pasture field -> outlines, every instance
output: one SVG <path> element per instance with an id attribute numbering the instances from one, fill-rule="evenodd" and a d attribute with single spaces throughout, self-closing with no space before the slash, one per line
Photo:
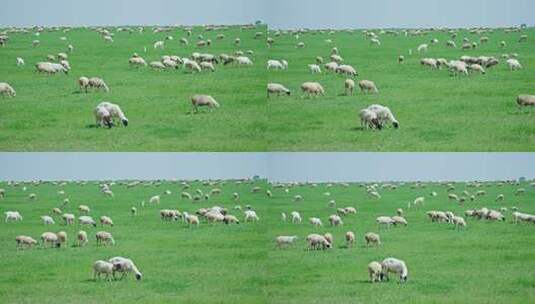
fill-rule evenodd
<path id="1" fill-rule="evenodd" d="M 457 49 L 446 48 L 446 41 L 452 39 L 447 32 L 433 31 L 424 36 L 406 36 L 399 30 L 400 36 L 379 34 L 380 46 L 372 45 L 361 30 L 348 31 L 337 31 L 333 34 L 312 30 L 295 38 L 293 34 L 284 34 L 275 38 L 275 31 L 270 29 L 270 36 L 276 40 L 269 52 L 269 59 L 288 60 L 289 70 L 275 70 L 268 72 L 269 82 L 281 83 L 293 92 L 291 97 L 275 97 L 268 100 L 269 120 L 266 136 L 270 151 L 492 151 L 535 151 L 535 117 L 532 111 L 519 111 L 515 100 L 519 94 L 535 94 L 533 83 L 535 76 L 535 29 L 529 28 L 520 33 L 506 33 L 501 29 L 497 29 L 492 33 L 472 34 L 465 30 L 459 30 L 455 40 Z M 446 69 L 435 71 L 420 66 L 420 59 L 426 57 L 458 60 L 462 55 L 475 56 L 494 56 L 500 60 L 500 64 L 488 69 L 486 75 L 473 74 L 469 76 L 451 77 Z M 328 63 L 332 47 L 337 47 L 345 63 L 354 66 L 359 74 L 356 78 L 357 88 L 353 96 L 344 96 L 344 75 L 326 74 L 322 64 L 322 74 L 311 75 L 308 68 L 319 55 Z M 389 107 L 400 123 L 400 129 L 389 128 L 379 132 L 362 130 L 358 112 L 372 104 L 381 104 Z M 317 98 L 302 98 L 300 86 L 305 81 L 317 81 L 325 88 L 326 94 Z M 501 55 L 516 53 L 524 69 L 510 72 Z M 376 95 L 360 93 L 357 82 L 364 79 L 374 81 L 380 92 Z M 465 36 L 472 42 L 478 42 L 481 36 L 489 36 L 489 42 L 471 50 L 461 50 L 462 40 Z M 430 44 L 428 52 L 419 54 L 416 49 L 422 43 Z M 519 36 L 528 34 L 528 42 L 518 43 Z M 397 64 L 398 55 L 405 55 L 405 64 Z M 296 48 L 297 42 L 305 42 L 305 47 L 301 49 Z M 440 42 L 434 46 L 429 42 L 436 37 Z M 499 45 L 503 39 L 508 45 L 502 49 Z"/>
<path id="2" fill-rule="evenodd" d="M 454 193 L 460 195 L 465 190 L 473 194 L 478 190 L 485 190 L 487 194 L 461 205 L 447 200 L 447 186 L 436 183 L 417 186 L 413 183 L 397 183 L 397 189 L 377 186 L 382 198 L 378 200 L 368 197 L 364 186 L 359 184 L 327 184 L 275 187 L 264 180 L 253 182 L 227 182 L 209 185 L 200 181 L 190 182 L 190 194 L 199 188 L 205 193 L 216 187 L 222 189 L 221 195 L 196 203 L 180 198 L 181 183 L 165 181 L 129 188 L 121 181 L 111 186 L 115 197 L 107 197 L 99 192 L 98 183 L 60 185 L 51 183 L 18 185 L 0 184 L 7 194 L 0 202 L 1 211 L 19 210 L 24 218 L 22 222 L 0 223 L 0 302 L 5 303 L 174 303 L 320 303 L 327 301 L 337 303 L 530 303 L 535 302 L 535 260 L 533 224 L 511 224 L 511 207 L 516 206 L 520 211 L 534 214 L 535 190 L 527 183 L 498 185 L 490 182 L 482 183 L 479 188 L 469 187 L 467 183 L 454 183 Z M 243 213 L 233 209 L 236 204 L 251 205 L 261 219 L 257 222 L 235 225 L 209 224 L 202 220 L 198 228 L 188 228 L 183 222 L 166 222 L 159 219 L 159 209 L 177 209 L 191 213 L 201 207 L 222 206 L 243 220 Z M 51 209 L 60 205 L 66 196 L 71 200 L 64 211 L 78 215 L 77 206 L 84 203 L 91 208 L 90 215 L 97 219 L 104 214 L 114 219 L 115 227 L 85 227 L 91 242 L 84 248 L 74 246 L 78 225 L 64 226 L 56 215 L 56 225 L 44 227 L 38 216 L 51 213 Z M 424 213 L 429 210 L 449 210 L 461 216 L 465 210 L 484 206 L 495 209 L 507 207 L 505 222 L 492 222 L 467 218 L 467 229 L 458 231 L 450 224 L 430 222 Z M 93 281 L 90 267 L 95 260 L 110 258 L 114 256 L 124 256 L 132 258 L 144 276 L 142 280 Z M 395 275 L 391 275 L 391 282 L 368 283 L 367 264 L 373 260 L 381 260 L 390 256 L 405 260 L 410 271 L 407 284 L 399 284 Z M 15 249 L 15 236 L 22 234 L 37 238 L 45 231 L 55 231 L 66 230 L 69 235 L 69 247 L 56 249 L 35 248 L 21 251 Z M 309 233 L 334 234 L 334 248 L 323 251 L 307 251 L 305 239 Z M 379 228 L 374 219 L 380 215 L 394 215 L 396 208 L 403 208 L 409 225 L 405 227 Z M 334 199 L 338 207 L 355 206 L 358 214 L 345 216 L 343 227 L 330 227 L 326 218 L 337 211 L 327 203 Z M 112 232 L 116 241 L 116 246 L 96 246 L 93 233 L 101 229 Z M 300 238 L 294 246 L 277 250 L 273 239 L 279 235 L 296 235 Z M 366 248 L 362 236 L 369 231 L 379 232 L 383 246 Z M 299 225 L 281 221 L 281 212 L 288 214 L 294 210 L 300 212 L 304 221 Z M 160 205 L 139 204 L 156 194 L 161 194 L 169 189 L 173 194 L 163 195 Z M 342 238 L 347 230 L 355 232 L 357 239 L 355 246 L 349 249 Z M 424 207 L 407 209 L 407 203 L 419 196 L 426 196 Z M 316 229 L 306 221 L 312 216 L 322 218 L 325 227 Z M 500 192 L 506 196 L 504 201 L 496 204 L 495 199 Z M 525 195 L 514 196 L 515 189 L 526 188 Z M 138 216 L 130 216 L 131 206 L 137 206 Z M 239 204 L 232 199 L 232 192 L 240 193 Z M 274 197 L 266 197 L 264 190 L 271 188 Z M 305 199 L 293 203 L 292 198 L 299 194 Z M 29 193 L 35 193 L 38 197 L 32 201 L 28 198 Z M 252 187 L 261 187 L 261 191 L 253 194 Z M 435 198 L 428 195 L 433 191 L 439 193 Z M 64 189 L 65 195 L 57 194 Z"/>
<path id="3" fill-rule="evenodd" d="M 152 27 L 146 27 L 143 33 L 116 32 L 116 28 L 108 28 L 114 35 L 114 43 L 105 43 L 101 35 L 95 31 L 83 28 L 75 28 L 66 34 L 61 31 L 45 31 L 38 37 L 31 33 L 8 33 L 10 39 L 6 47 L 0 47 L 0 82 L 9 82 L 17 92 L 16 98 L 0 98 L 0 151 L 266 151 L 263 136 L 266 126 L 266 116 L 258 114 L 266 112 L 265 89 L 266 77 L 264 63 L 266 59 L 265 34 L 268 27 L 261 25 L 253 29 L 246 29 L 236 26 L 206 32 L 203 27 L 194 27 L 189 38 L 183 28 L 175 28 L 169 32 L 153 33 Z M 218 64 L 214 73 L 204 71 L 198 74 L 187 74 L 184 69 L 164 71 L 155 71 L 148 67 L 136 69 L 129 66 L 128 59 L 136 52 L 148 62 L 159 61 L 163 55 L 176 55 L 187 58 L 194 52 L 231 55 L 238 50 L 255 52 L 250 57 L 255 65 L 246 67 Z M 101 129 L 94 126 L 93 110 L 102 100 L 120 104 L 131 124 L 126 128 Z M 74 45 L 74 52 L 68 55 L 72 69 L 69 75 L 56 75 L 48 76 L 35 73 L 35 63 L 46 60 L 48 54 L 56 55 L 60 52 L 66 52 L 69 44 Z M 211 113 L 203 108 L 200 114 L 192 115 L 190 97 L 196 94 L 212 95 L 222 106 Z M 110 93 L 99 92 L 80 93 L 77 82 L 80 76 L 104 78 L 110 88 Z M 200 34 L 213 41 L 211 47 L 199 48 L 195 45 Z M 173 40 L 166 41 L 164 50 L 154 49 L 152 44 L 173 35 Z M 27 64 L 23 67 L 16 67 L 15 59 L 21 56 Z M 185 36 L 190 42 L 188 46 L 182 46 L 178 40 Z M 264 32 L 264 37 L 255 39 L 255 32 Z M 40 47 L 31 46 L 34 39 L 40 40 Z M 234 40 L 241 37 L 241 46 L 234 46 Z M 215 38 L 220 33 L 226 36 L 222 41 Z M 67 37 L 66 41 L 59 40 L 62 36 Z"/>

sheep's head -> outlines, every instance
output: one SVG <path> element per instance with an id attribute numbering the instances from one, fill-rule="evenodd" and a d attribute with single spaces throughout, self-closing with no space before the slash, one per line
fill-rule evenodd
<path id="1" fill-rule="evenodd" d="M 142 276 L 142 274 L 138 272 L 138 273 L 135 274 L 136 280 L 139 280 L 137 281 L 141 280 Z"/>
<path id="2" fill-rule="evenodd" d="M 121 119 L 122 124 L 126 127 L 127 127 L 129 122 L 127 118 L 122 118 L 124 119 Z"/>
<path id="3" fill-rule="evenodd" d="M 392 124 L 395 129 L 398 129 L 400 125 L 399 122 L 395 121 L 392 123 Z"/>

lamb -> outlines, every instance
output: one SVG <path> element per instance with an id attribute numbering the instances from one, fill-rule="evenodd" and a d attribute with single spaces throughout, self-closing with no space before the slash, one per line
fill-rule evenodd
<path id="1" fill-rule="evenodd" d="M 366 246 L 369 247 L 370 244 L 377 246 L 381 245 L 381 242 L 380 237 L 378 234 L 371 232 L 365 234 L 364 238 L 366 242 Z"/>
<path id="2" fill-rule="evenodd" d="M 102 244 L 110 245 L 115 245 L 115 242 L 113 237 L 111 233 L 104 231 L 98 231 L 96 234 L 96 241 L 97 245 Z"/>
<path id="3" fill-rule="evenodd" d="M 519 107 L 525 106 L 523 107 L 531 106 L 535 106 L 535 95 L 519 95 L 517 98 L 517 103 Z"/>
<path id="4" fill-rule="evenodd" d="M 329 222 L 331 226 L 338 226 L 343 225 L 343 222 L 339 215 L 330 215 L 329 218 Z"/>
<path id="5" fill-rule="evenodd" d="M 322 224 L 321 219 L 315 217 L 311 217 L 310 219 L 309 217 L 309 222 L 314 226 L 318 228 L 318 227 L 322 227 Z"/>
<path id="6" fill-rule="evenodd" d="M 48 225 L 55 224 L 55 222 L 53 218 L 49 216 L 48 216 L 45 215 L 40 217 L 43 222 L 43 224 Z"/>
<path id="7" fill-rule="evenodd" d="M 102 89 L 106 92 L 109 92 L 109 88 L 103 79 L 97 77 L 93 77 L 88 80 L 88 87 L 94 88 L 98 90 L 98 89 Z M 87 89 L 86 90 L 87 92 Z"/>
<path id="8" fill-rule="evenodd" d="M 83 247 L 84 246 L 88 243 L 88 239 L 86 231 L 80 230 L 77 235 L 78 245 L 79 247 Z"/>
<path id="9" fill-rule="evenodd" d="M 28 236 L 20 235 L 15 238 L 16 242 L 16 248 L 19 249 L 24 249 L 24 247 L 29 248 L 37 244 L 37 241 L 34 239 Z"/>
<path id="10" fill-rule="evenodd" d="M 367 80 L 362 80 L 358 83 L 362 92 L 374 93 L 378 93 L 378 90 L 374 82 Z"/>
<path id="11" fill-rule="evenodd" d="M 93 225 L 91 226 L 95 227 L 97 226 L 96 222 L 91 218 L 93 217 L 87 216 L 81 216 L 78 218 L 80 225 Z"/>
<path id="12" fill-rule="evenodd" d="M 277 83 L 268 83 L 267 88 L 267 95 L 268 99 L 271 95 L 272 94 L 277 94 L 277 96 L 280 96 L 281 94 L 285 94 L 289 96 L 291 95 L 291 91 L 285 87 L 281 84 Z"/>
<path id="13" fill-rule="evenodd" d="M 107 122 L 111 123 L 112 118 L 118 118 L 125 127 L 128 126 L 129 122 L 127 118 L 124 114 L 119 105 L 108 102 L 102 102 L 95 108 L 94 113 L 96 120 L 98 126 L 101 126 Z M 109 124 L 110 127 L 113 124 Z M 103 114 L 104 112 L 104 116 L 102 116 Z"/>
<path id="14" fill-rule="evenodd" d="M 48 242 L 51 246 L 60 247 L 61 245 L 59 242 L 58 236 L 54 233 L 50 232 L 46 232 L 41 235 L 41 240 L 44 247 Z"/>
<path id="15" fill-rule="evenodd" d="M 518 70 L 518 69 L 522 69 L 522 66 L 517 59 L 511 58 L 506 61 L 506 63 L 511 71 Z"/>
<path id="16" fill-rule="evenodd" d="M 351 231 L 347 231 L 345 235 L 346 243 L 348 247 L 352 247 L 355 241 L 355 234 Z"/>
<path id="17" fill-rule="evenodd" d="M 6 215 L 5 219 L 5 223 L 7 223 L 9 221 L 21 221 L 24 219 L 18 211 L 7 211 L 3 213 Z"/>
<path id="18" fill-rule="evenodd" d="M 347 95 L 352 95 L 355 87 L 355 83 L 354 80 L 350 79 L 346 79 L 344 83 L 345 93 Z"/>
<path id="19" fill-rule="evenodd" d="M 418 197 L 413 201 L 412 206 L 416 206 L 419 205 L 423 206 L 425 202 L 425 197 Z M 410 205 L 409 206 L 410 208 Z"/>
<path id="20" fill-rule="evenodd" d="M 292 219 L 292 223 L 301 223 L 302 221 L 301 215 L 296 211 L 292 211 L 291 213 Z"/>
<path id="21" fill-rule="evenodd" d="M 398 273 L 400 276 L 400 282 L 406 282 L 408 279 L 408 270 L 406 265 L 404 261 L 394 258 L 386 258 L 381 264 L 382 267 L 381 280 L 386 279 L 387 281 L 389 280 L 388 275 L 389 272 Z"/>
<path id="22" fill-rule="evenodd" d="M 385 122 L 391 123 L 393 127 L 397 129 L 400 125 L 388 107 L 376 104 L 372 105 L 370 105 L 367 109 L 375 113 L 380 123 L 387 123 Z"/>
<path id="23" fill-rule="evenodd" d="M 80 88 L 80 93 L 83 89 L 86 93 L 89 87 L 89 78 L 83 76 L 78 79 L 78 83 Z"/>
<path id="24" fill-rule="evenodd" d="M 315 64 L 309 64 L 308 66 L 311 73 L 314 74 L 321 74 L 321 69 L 319 65 Z"/>
<path id="25" fill-rule="evenodd" d="M 141 272 L 138 269 L 131 259 L 126 258 L 122 257 L 114 257 L 109 260 L 109 262 L 113 264 L 114 271 L 123 273 L 122 274 L 121 279 L 123 279 L 128 273 L 132 272 L 135 274 L 136 280 L 141 280 L 142 276 Z"/>
<path id="26" fill-rule="evenodd" d="M 296 236 L 278 236 L 276 239 L 276 246 L 280 248 L 286 245 L 291 245 L 295 243 L 295 241 L 299 238 Z"/>
<path id="27" fill-rule="evenodd" d="M 219 108 L 219 104 L 212 96 L 208 95 L 193 95 L 191 99 L 193 110 L 198 113 L 198 107 L 203 106 L 207 106 L 211 111 L 215 108 Z"/>
<path id="28" fill-rule="evenodd" d="M 114 265 L 112 263 L 101 260 L 97 260 L 93 265 L 93 270 L 94 272 L 93 277 L 95 281 L 99 278 L 100 278 L 101 274 L 105 274 L 106 276 L 105 280 L 111 281 L 113 274 L 114 269 Z"/>
<path id="29" fill-rule="evenodd" d="M 100 222 L 102 226 L 106 225 L 110 225 L 112 227 L 114 226 L 113 222 L 111 218 L 107 216 L 101 216 L 100 218 Z"/>
<path id="30" fill-rule="evenodd" d="M 382 266 L 379 262 L 373 261 L 368 264 L 368 270 L 371 284 L 372 283 L 377 282 L 381 282 Z"/>
<path id="31" fill-rule="evenodd" d="M 62 215 L 63 220 L 65 225 L 70 225 L 74 224 L 75 215 L 68 213 L 66 213 Z"/>
<path id="32" fill-rule="evenodd" d="M 382 129 L 382 125 L 379 119 L 377 114 L 373 111 L 368 109 L 362 109 L 359 113 L 359 115 L 361 123 L 362 128 L 365 129 L 363 128 L 374 129 L 372 128 Z"/>
<path id="33" fill-rule="evenodd" d="M 347 75 L 353 77 L 359 76 L 358 75 L 356 69 L 349 65 L 340 65 L 335 69 L 336 73 L 341 74 Z M 360 86 L 360 83 L 359 84 Z"/>
<path id="34" fill-rule="evenodd" d="M 324 96 L 325 94 L 325 92 L 323 88 L 320 83 L 314 82 L 306 82 L 301 85 L 301 89 L 303 93 L 308 95 L 309 97 L 312 95 L 316 96 L 320 95 Z"/>
<path id="35" fill-rule="evenodd" d="M 128 60 L 130 66 L 137 66 L 135 67 L 143 66 L 147 66 L 147 64 L 145 60 L 143 58 L 139 57 L 133 57 Z"/>
<path id="36" fill-rule="evenodd" d="M 247 222 L 252 221 L 254 222 L 259 221 L 259 217 L 257 215 L 255 211 L 251 210 L 246 210 L 245 212 L 244 210 L 245 217 L 244 221 Z"/>
<path id="37" fill-rule="evenodd" d="M 306 239 L 309 244 L 309 250 L 316 249 L 328 249 L 332 247 L 332 246 L 325 237 L 318 234 L 309 234 Z"/>

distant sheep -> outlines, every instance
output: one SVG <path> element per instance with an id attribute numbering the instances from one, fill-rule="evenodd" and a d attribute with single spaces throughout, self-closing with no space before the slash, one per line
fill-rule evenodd
<path id="1" fill-rule="evenodd" d="M 406 265 L 404 261 L 394 258 L 387 258 L 381 263 L 382 269 L 382 280 L 384 279 L 389 280 L 388 275 L 391 272 L 399 274 L 400 278 L 400 282 L 406 282 L 408 279 L 408 270 Z"/>
<path id="2" fill-rule="evenodd" d="M 267 95 L 268 99 L 272 94 L 277 94 L 275 95 L 279 96 L 282 94 L 284 94 L 290 96 L 292 92 L 281 84 L 277 83 L 268 83 L 267 88 Z"/>
<path id="3" fill-rule="evenodd" d="M 94 110 L 94 114 L 97 126 L 107 126 L 111 128 L 113 125 L 113 118 L 119 119 L 124 126 L 127 127 L 129 122 L 127 118 L 124 114 L 119 105 L 108 102 L 100 102 Z"/>
<path id="4" fill-rule="evenodd" d="M 380 263 L 375 261 L 373 261 L 368 264 L 368 272 L 369 274 L 370 282 L 374 283 L 375 282 L 379 282 L 381 281 L 382 267 Z"/>
<path id="5" fill-rule="evenodd" d="M 519 107 L 525 107 L 530 106 L 535 107 L 535 95 L 519 95 L 517 98 L 517 103 Z"/>
<path id="6" fill-rule="evenodd" d="M 362 92 L 374 93 L 378 93 L 378 90 L 374 82 L 367 80 L 362 80 L 358 83 Z"/>
<path id="7" fill-rule="evenodd" d="M 325 91 L 323 87 L 319 83 L 315 82 L 306 82 L 301 85 L 301 89 L 303 93 L 309 96 L 314 96 L 325 95 Z"/>
<path id="8" fill-rule="evenodd" d="M 0 83 L 0 94 L 2 97 L 6 96 L 11 97 L 15 97 L 16 95 L 16 93 L 12 86 L 7 83 L 1 82 Z"/>
<path id="9" fill-rule="evenodd" d="M 207 107 L 211 110 L 215 108 L 219 108 L 219 104 L 212 96 L 206 95 L 193 95 L 191 99 L 192 105 L 194 112 L 198 112 L 198 107 L 202 106 L 206 106 Z"/>
<path id="10" fill-rule="evenodd" d="M 378 234 L 371 232 L 367 233 L 366 233 L 364 237 L 366 244 L 366 246 L 369 246 L 371 244 L 377 246 L 381 245 L 381 242 L 380 237 Z"/>

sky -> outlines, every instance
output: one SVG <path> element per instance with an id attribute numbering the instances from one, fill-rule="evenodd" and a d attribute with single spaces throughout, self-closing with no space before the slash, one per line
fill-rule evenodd
<path id="1" fill-rule="evenodd" d="M 259 19 L 265 21 L 273 28 L 349 28 L 406 27 L 432 27 L 443 26 L 456 27 L 479 26 L 510 26 L 525 23 L 535 26 L 535 1 L 531 0 L 361 0 L 200 0 L 192 1 L 170 0 L 82 0 L 1 0 L 0 26 L 67 25 L 163 25 L 186 24 L 229 24 L 250 23 Z"/>
<path id="2" fill-rule="evenodd" d="M 515 179 L 520 177 L 535 178 L 535 153 L 283 153 L 274 152 L 270 153 L 0 153 L 0 180 L 65 180 L 156 179 L 225 179 L 250 177 L 257 175 L 276 182 L 306 181 L 323 182 L 358 181 L 370 181 L 459 180 L 457 181 Z"/>

